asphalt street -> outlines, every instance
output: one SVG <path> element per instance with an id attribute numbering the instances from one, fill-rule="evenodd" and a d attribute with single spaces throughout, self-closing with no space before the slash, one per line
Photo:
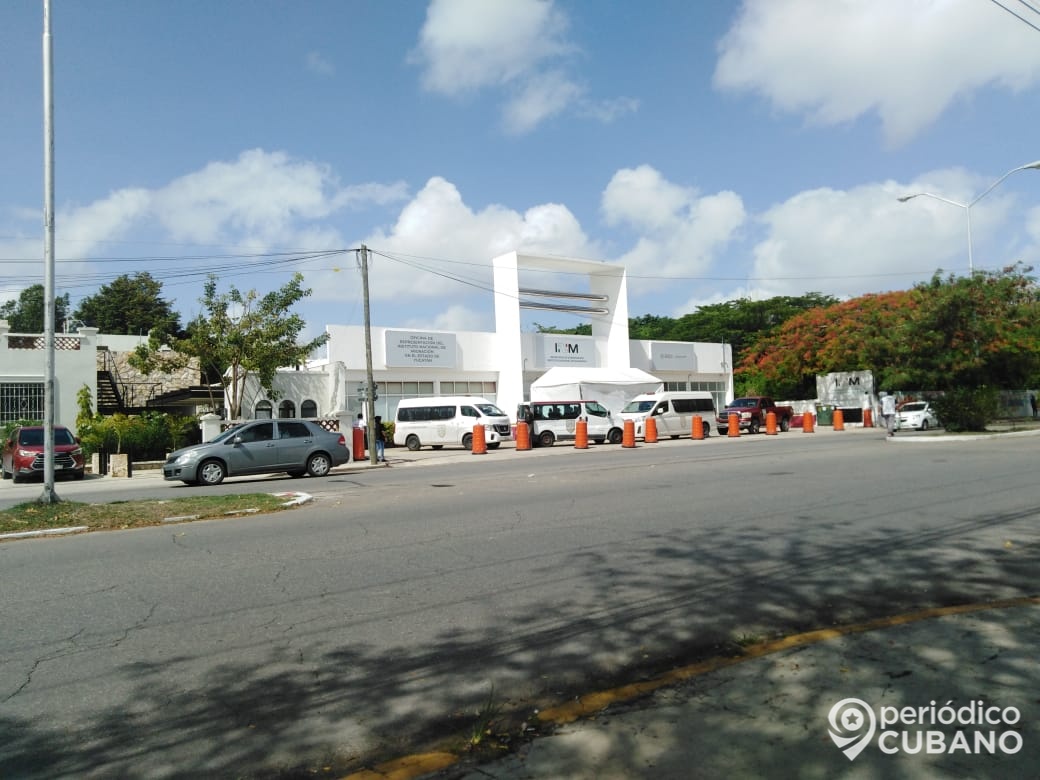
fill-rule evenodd
<path id="1" fill-rule="evenodd" d="M 4 629 L 0 642 L 0 727 L 12 737 L 0 747 L 0 777 L 115 777 L 245 776 L 271 768 L 333 766 L 341 772 L 464 734 L 490 695 L 497 707 L 528 719 L 560 702 L 625 680 L 644 679 L 750 642 L 926 608 L 1036 594 L 1039 495 L 1033 470 L 1038 439 L 951 443 L 941 449 L 894 445 L 875 431 L 648 444 L 626 452 L 619 447 L 425 456 L 416 464 L 346 471 L 326 480 L 272 480 L 259 488 L 307 487 L 315 504 L 288 514 L 0 544 Z M 152 477 L 157 495 L 177 491 Z"/>

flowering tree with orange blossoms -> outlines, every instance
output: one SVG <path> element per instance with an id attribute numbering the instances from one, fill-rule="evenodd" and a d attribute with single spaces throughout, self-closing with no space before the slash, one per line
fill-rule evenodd
<path id="1" fill-rule="evenodd" d="M 928 282 L 917 285 L 911 290 L 867 295 L 827 307 L 810 310 L 787 321 L 776 330 L 759 338 L 743 354 L 736 370 L 744 388 L 787 398 L 815 397 L 815 375 L 839 371 L 872 370 L 877 388 L 913 388 L 941 390 L 982 386 L 1022 389 L 1040 379 L 1040 309 L 1036 282 L 1027 266 L 1014 266 L 998 272 L 978 271 L 970 277 L 936 275 Z"/>

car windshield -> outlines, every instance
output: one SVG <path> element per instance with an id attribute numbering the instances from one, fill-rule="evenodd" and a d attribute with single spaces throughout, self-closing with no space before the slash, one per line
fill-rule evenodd
<path id="1" fill-rule="evenodd" d="M 754 408 L 758 403 L 756 399 L 750 398 L 737 398 L 729 406 L 732 408 Z"/>
<path id="2" fill-rule="evenodd" d="M 493 404 L 488 403 L 474 404 L 485 416 L 496 416 L 501 417 L 506 415 L 498 407 Z"/>
<path id="3" fill-rule="evenodd" d="M 44 442 L 44 432 L 42 428 L 40 429 L 23 429 L 19 434 L 18 440 L 20 445 L 27 446 L 43 446 Z M 68 429 L 64 428 L 54 428 L 54 441 L 55 445 L 70 445 L 75 443 L 74 437 Z"/>
<path id="4" fill-rule="evenodd" d="M 925 411 L 926 404 L 922 402 L 914 402 L 912 403 L 907 403 L 902 407 L 902 411 L 907 412 Z"/>
<path id="5" fill-rule="evenodd" d="M 621 412 L 628 413 L 646 413 L 650 411 L 656 402 L 653 400 L 648 400 L 641 401 L 637 400 L 633 400 L 626 405 Z"/>

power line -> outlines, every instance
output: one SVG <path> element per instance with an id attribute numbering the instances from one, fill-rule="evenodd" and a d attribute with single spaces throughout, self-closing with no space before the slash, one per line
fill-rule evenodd
<path id="1" fill-rule="evenodd" d="M 1038 26 L 1004 5 L 998 0 L 990 0 L 996 5 L 1024 23 L 1036 31 L 1040 32 L 1040 26 Z M 1018 0 L 1024 5 L 1035 13 L 1040 13 L 1024 0 Z"/>

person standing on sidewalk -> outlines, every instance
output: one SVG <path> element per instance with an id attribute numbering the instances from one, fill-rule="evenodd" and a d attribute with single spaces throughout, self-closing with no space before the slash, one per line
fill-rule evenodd
<path id="1" fill-rule="evenodd" d="M 882 399 L 882 416 L 885 421 L 888 436 L 893 437 L 895 432 L 896 410 L 896 400 L 894 395 L 890 393 L 885 393 Z"/>
<path id="2" fill-rule="evenodd" d="M 382 420 L 380 416 L 375 416 L 375 442 L 377 461 L 385 463 L 385 432 L 382 424 Z"/>

